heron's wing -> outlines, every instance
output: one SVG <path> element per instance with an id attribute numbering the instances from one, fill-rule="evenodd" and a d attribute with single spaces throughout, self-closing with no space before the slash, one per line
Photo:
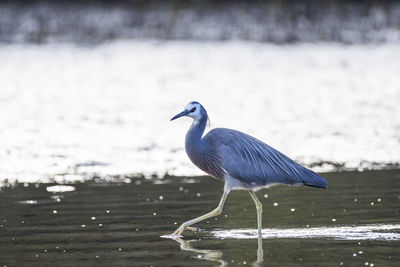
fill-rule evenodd
<path id="1" fill-rule="evenodd" d="M 272 183 L 293 184 L 291 185 L 302 184 L 317 187 L 326 188 L 327 182 L 321 177 L 312 171 L 295 162 L 280 152 L 259 140 L 241 132 L 233 130 L 221 128 L 217 128 L 209 132 L 206 137 L 211 138 L 219 152 L 222 162 L 223 168 L 233 177 L 251 185 L 264 185 Z"/>

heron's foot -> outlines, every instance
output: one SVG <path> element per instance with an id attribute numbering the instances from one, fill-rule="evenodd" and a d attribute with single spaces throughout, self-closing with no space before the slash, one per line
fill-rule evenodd
<path id="1" fill-rule="evenodd" d="M 184 230 L 189 230 L 194 232 L 198 231 L 198 232 L 202 230 L 198 227 L 188 227 Z"/>
<path id="2" fill-rule="evenodd" d="M 183 231 L 185 230 L 189 230 L 194 232 L 196 231 L 200 231 L 200 228 L 199 227 L 195 227 L 187 226 L 185 223 L 183 224 L 177 229 L 176 230 L 173 234 L 173 235 L 180 236 Z"/>
<path id="3" fill-rule="evenodd" d="M 187 226 L 184 222 L 179 228 L 174 231 L 173 235 L 180 236 L 183 231 L 187 228 Z"/>

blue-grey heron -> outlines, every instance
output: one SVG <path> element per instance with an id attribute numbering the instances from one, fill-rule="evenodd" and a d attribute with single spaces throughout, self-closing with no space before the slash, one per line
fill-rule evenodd
<path id="1" fill-rule="evenodd" d="M 225 182 L 224 192 L 217 208 L 206 214 L 183 223 L 173 234 L 180 235 L 185 229 L 194 231 L 197 229 L 190 226 L 208 218 L 219 215 L 222 211 L 227 196 L 231 190 L 248 190 L 256 206 L 258 226 L 258 233 L 261 237 L 262 221 L 262 205 L 256 196 L 254 192 L 260 189 L 269 187 L 276 184 L 299 185 L 305 185 L 320 188 L 326 188 L 327 182 L 319 175 L 295 162 L 280 152 L 259 140 L 244 133 L 234 130 L 222 128 L 216 128 L 210 131 L 202 138 L 208 118 L 207 112 L 201 104 L 197 102 L 189 102 L 183 111 L 172 118 L 174 120 L 180 117 L 185 116 L 193 118 L 193 122 L 186 135 L 185 144 L 185 148 L 188 156 L 195 165 L 208 174 Z"/>

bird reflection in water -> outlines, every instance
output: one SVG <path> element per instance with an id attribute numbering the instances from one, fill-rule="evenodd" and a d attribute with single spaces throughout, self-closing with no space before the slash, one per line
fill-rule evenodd
<path id="1" fill-rule="evenodd" d="M 167 238 L 174 240 L 180 244 L 180 249 L 183 251 L 187 251 L 194 252 L 200 255 L 196 258 L 199 260 L 204 260 L 212 262 L 217 262 L 221 265 L 218 266 L 228 266 L 228 262 L 223 259 L 223 251 L 219 250 L 199 249 L 192 247 L 192 244 L 196 242 L 200 242 L 200 240 L 183 240 L 181 237 L 174 235 L 161 236 Z M 258 236 L 257 260 L 251 265 L 256 266 L 262 266 L 263 258 L 262 240 L 262 236 L 258 234 Z"/>

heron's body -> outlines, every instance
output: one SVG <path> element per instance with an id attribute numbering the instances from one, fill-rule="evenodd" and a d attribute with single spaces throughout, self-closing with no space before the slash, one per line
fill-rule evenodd
<path id="1" fill-rule="evenodd" d="M 326 188 L 327 182 L 319 175 L 295 162 L 280 152 L 259 140 L 244 133 L 234 130 L 222 128 L 217 128 L 210 131 L 203 137 L 204 132 L 208 118 L 207 113 L 201 104 L 197 102 L 191 102 L 186 106 L 185 110 L 170 120 L 183 116 L 188 116 L 193 118 L 193 122 L 186 136 L 185 145 L 186 151 L 191 161 L 202 170 L 214 177 L 223 180 L 225 183 L 224 193 L 219 205 L 214 211 L 184 223 L 175 232 L 176 236 L 186 229 L 195 229 L 188 226 L 207 218 L 218 215 L 221 211 L 228 193 L 232 190 L 248 190 L 253 199 L 256 204 L 258 216 L 258 223 L 259 233 L 261 236 L 261 216 L 262 206 L 253 192 L 276 184 L 297 185 L 304 185 L 321 188 Z"/>
<path id="2" fill-rule="evenodd" d="M 278 151 L 259 140 L 244 133 L 234 130 L 222 128 L 217 128 L 212 130 L 202 137 L 206 126 L 207 118 L 205 115 L 201 120 L 194 122 L 187 133 L 185 143 L 186 152 L 193 163 L 205 172 L 232 185 L 232 189 L 239 189 L 256 190 L 276 184 L 303 185 L 325 188 L 327 184 L 324 179 L 310 170 L 305 168 Z"/>

